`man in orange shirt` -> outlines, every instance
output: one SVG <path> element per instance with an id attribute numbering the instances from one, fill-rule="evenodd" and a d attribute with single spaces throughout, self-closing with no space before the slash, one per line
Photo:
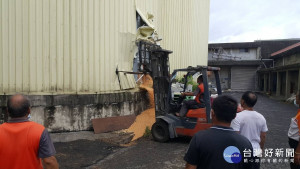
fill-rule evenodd
<path id="1" fill-rule="evenodd" d="M 45 127 L 37 123 L 30 121 L 28 116 L 30 113 L 30 104 L 28 99 L 22 95 L 18 94 L 9 98 L 7 104 L 7 109 L 9 117 L 10 117 L 7 123 L 0 125 L 0 168 L 9 169 L 19 169 L 23 168 L 30 169 L 43 169 L 43 165 L 45 169 L 58 169 L 58 164 L 56 159 L 54 155 L 56 152 L 53 144 L 51 140 L 48 132 Z"/>
<path id="2" fill-rule="evenodd" d="M 188 111 L 188 109 L 194 109 L 206 107 L 205 106 L 203 99 L 204 92 L 203 77 L 201 74 L 197 79 L 197 83 L 199 84 L 197 88 L 194 92 L 186 92 L 182 93 L 182 96 L 195 96 L 197 97 L 193 100 L 188 100 L 183 101 L 183 104 L 181 108 L 179 113 L 176 113 L 177 116 L 184 117 Z"/>
<path id="3" fill-rule="evenodd" d="M 298 108 L 298 110 L 296 116 L 291 119 L 291 122 L 290 127 L 288 133 L 289 143 L 290 147 L 294 149 L 294 163 L 290 163 L 290 165 L 291 169 L 300 169 L 300 146 L 299 141 L 300 133 L 299 128 L 300 130 L 300 111 L 299 107 L 300 101 L 300 92 L 299 90 L 296 96 L 295 103 L 294 103 Z"/>

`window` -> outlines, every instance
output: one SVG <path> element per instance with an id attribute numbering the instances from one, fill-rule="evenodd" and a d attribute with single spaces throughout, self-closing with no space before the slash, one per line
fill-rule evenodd
<path id="1" fill-rule="evenodd" d="M 239 49 L 240 53 L 248 53 L 249 51 L 249 49 L 247 48 L 241 48 Z"/>

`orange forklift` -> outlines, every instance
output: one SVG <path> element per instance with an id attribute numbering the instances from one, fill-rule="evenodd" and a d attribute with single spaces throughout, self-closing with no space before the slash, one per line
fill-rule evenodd
<path id="1" fill-rule="evenodd" d="M 193 136 L 197 131 L 204 130 L 212 126 L 210 111 L 211 111 L 211 103 L 212 99 L 210 93 L 210 88 L 208 82 L 208 71 L 213 72 L 215 83 L 217 96 L 222 94 L 219 75 L 220 68 L 216 67 L 202 66 L 190 67 L 183 69 L 175 69 L 172 74 L 170 74 L 169 67 L 169 55 L 172 51 L 165 50 L 158 46 L 144 41 L 139 41 L 139 71 L 149 73 L 153 80 L 156 122 L 152 125 L 151 132 L 154 140 L 161 142 L 165 142 L 173 138 L 181 136 Z M 185 74 L 182 89 L 180 92 L 185 92 L 187 88 L 188 77 L 201 74 L 203 76 L 204 92 L 203 101 L 204 99 L 205 108 L 201 108 L 189 109 L 185 117 L 179 117 L 174 114 L 180 110 L 183 98 L 175 100 L 173 96 L 172 85 L 178 73 L 182 75 Z"/>

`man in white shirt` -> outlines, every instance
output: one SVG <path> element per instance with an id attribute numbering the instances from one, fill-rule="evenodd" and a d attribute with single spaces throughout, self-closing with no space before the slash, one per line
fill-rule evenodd
<path id="1" fill-rule="evenodd" d="M 231 122 L 231 127 L 236 131 L 247 138 L 248 138 L 252 145 L 254 150 L 253 155 L 257 157 L 257 158 L 261 157 L 262 153 L 262 150 L 264 146 L 266 136 L 266 132 L 268 131 L 267 125 L 264 116 L 257 112 L 253 110 L 253 108 L 257 101 L 257 96 L 254 92 L 248 91 L 242 95 L 241 101 L 241 105 L 243 109 L 244 110 L 239 113 L 237 113 L 237 115 L 235 119 Z M 256 167 L 255 168 L 259 169 L 260 167 L 260 163 L 257 163 Z"/>

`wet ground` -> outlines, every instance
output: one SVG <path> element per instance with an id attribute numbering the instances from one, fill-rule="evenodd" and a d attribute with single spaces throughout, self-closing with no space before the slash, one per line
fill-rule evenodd
<path id="1" fill-rule="evenodd" d="M 60 142 L 55 143 L 57 154 L 56 156 L 60 164 L 60 168 L 65 169 L 78 169 L 82 168 L 97 169 L 138 169 L 136 168 L 149 169 L 157 168 L 166 169 L 175 169 L 184 168 L 185 163 L 183 159 L 184 154 L 189 145 L 190 138 L 179 138 L 166 143 L 159 143 L 155 142 L 149 137 L 145 137 L 138 140 L 129 146 L 120 146 L 98 140 L 100 139 L 88 140 L 80 140 L 62 143 Z M 274 153 L 273 153 L 272 157 L 265 158 L 266 162 L 261 164 L 261 168 L 264 169 L 270 168 L 271 169 L 283 169 L 288 168 L 289 164 L 286 162 L 278 162 L 282 159 L 286 156 L 285 151 L 288 147 L 287 138 L 287 133 L 290 122 L 290 118 L 294 116 L 297 110 L 297 109 L 294 105 L 279 101 L 274 100 L 262 95 L 259 95 L 259 99 L 255 109 L 266 117 L 269 130 L 267 136 L 265 147 L 269 149 L 272 148 Z M 284 153 L 284 157 L 275 158 L 275 149 L 278 149 L 283 147 Z M 242 94 L 243 93 L 229 93 L 239 100 Z M 277 159 L 276 162 L 272 159 Z"/>
<path id="2" fill-rule="evenodd" d="M 98 141 L 82 140 L 76 140 L 78 141 L 74 141 L 66 143 L 55 143 L 56 150 L 57 152 L 56 157 L 60 165 L 60 169 L 68 169 L 85 168 L 92 165 L 97 163 L 105 158 L 109 155 L 118 151 L 121 148 L 118 146 L 113 146 L 110 144 L 103 142 Z"/>

